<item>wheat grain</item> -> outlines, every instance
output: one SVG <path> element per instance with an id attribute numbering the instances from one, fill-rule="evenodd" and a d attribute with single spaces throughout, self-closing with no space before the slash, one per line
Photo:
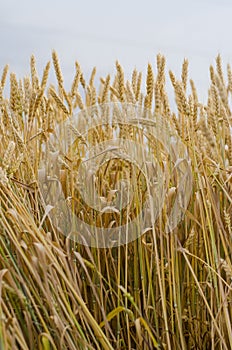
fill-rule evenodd
<path id="1" fill-rule="evenodd" d="M 216 85 L 215 72 L 213 66 L 210 66 L 210 78 L 213 86 L 214 85 L 215 86 Z"/>
<path id="2" fill-rule="evenodd" d="M 11 109 L 15 112 L 17 111 L 18 103 L 18 85 L 16 77 L 17 76 L 13 73 L 11 73 L 10 76 L 10 105 Z"/>
<path id="3" fill-rule="evenodd" d="M 1 111 L 3 111 L 3 107 L 4 101 L 3 96 L 3 92 L 1 84 L 0 85 L 0 107 Z"/>
<path id="4" fill-rule="evenodd" d="M 192 228 L 185 242 L 184 246 L 189 249 L 190 248 L 196 244 L 196 236 L 197 236 L 195 231 L 194 228 Z"/>
<path id="5" fill-rule="evenodd" d="M 137 83 L 138 73 L 136 68 L 133 70 L 131 82 L 134 95 L 136 94 Z"/>
<path id="6" fill-rule="evenodd" d="M 230 64 L 228 64 L 227 67 L 227 71 L 228 85 L 227 90 L 231 92 L 232 94 L 232 73 Z"/>
<path id="7" fill-rule="evenodd" d="M 50 69 L 50 62 L 48 62 L 44 69 L 42 78 L 41 83 L 41 90 L 44 91 L 46 87 L 48 80 L 49 73 Z"/>
<path id="8" fill-rule="evenodd" d="M 71 94 L 68 94 L 64 88 L 62 90 L 63 97 L 64 95 L 65 101 L 66 101 L 69 108 L 69 113 L 71 116 L 72 112 L 72 105 L 71 98 Z"/>
<path id="9" fill-rule="evenodd" d="M 81 96 L 77 90 L 76 95 L 76 103 L 74 107 L 77 106 L 82 110 L 84 110 L 85 106 L 84 108 L 84 104 Z"/>
<path id="10" fill-rule="evenodd" d="M 181 75 L 183 87 L 183 88 L 186 93 L 187 86 L 188 74 L 188 67 L 189 63 L 187 59 L 185 59 L 182 66 L 182 75 Z"/>
<path id="11" fill-rule="evenodd" d="M 84 90 L 86 87 L 86 81 L 85 81 L 83 73 L 81 73 L 80 76 L 80 82 Z"/>
<path id="12" fill-rule="evenodd" d="M 140 96 L 141 87 L 142 79 L 142 74 L 143 73 L 139 72 L 138 77 L 136 90 L 136 94 L 135 95 L 136 101 L 140 101 L 138 100 L 143 98 Z M 141 100 L 139 104 L 142 105 Z"/>
<path id="13" fill-rule="evenodd" d="M 118 62 L 116 62 L 116 66 L 118 75 L 118 90 L 120 102 L 125 102 L 125 95 L 124 97 L 125 92 L 124 79 L 124 74 L 123 70 L 121 66 Z"/>
<path id="14" fill-rule="evenodd" d="M 71 94 L 72 98 L 74 98 L 77 90 L 80 79 L 81 72 L 80 71 L 80 67 L 78 62 L 75 62 L 75 66 L 76 70 L 75 76 L 72 84 L 71 90 Z"/>
<path id="15" fill-rule="evenodd" d="M 126 86 L 126 90 L 127 102 L 134 104 L 136 103 L 136 100 L 134 95 L 134 91 L 129 81 L 127 81 Z"/>
<path id="16" fill-rule="evenodd" d="M 147 69 L 147 74 L 146 85 L 147 95 L 146 97 L 147 101 L 145 107 L 145 108 L 150 109 L 151 109 L 153 96 L 154 82 L 154 76 L 151 64 L 149 62 Z"/>
<path id="17" fill-rule="evenodd" d="M 30 63 L 31 67 L 31 76 L 32 86 L 35 91 L 38 91 L 39 89 L 39 80 L 37 71 L 36 66 L 36 61 L 34 55 L 33 56 L 32 54 Z"/>
<path id="18" fill-rule="evenodd" d="M 161 100 L 160 91 L 160 87 L 157 81 L 155 84 L 155 115 L 159 115 L 161 106 Z"/>
<path id="19" fill-rule="evenodd" d="M 6 173 L 2 168 L 1 166 L 0 168 L 0 184 L 5 185 L 3 186 L 7 186 L 8 182 L 8 179 Z"/>
<path id="20" fill-rule="evenodd" d="M 91 88 L 91 106 L 97 105 L 96 104 L 97 100 L 97 96 L 96 89 L 93 85 Z"/>
<path id="21" fill-rule="evenodd" d="M 117 101 L 120 99 L 118 91 L 112 86 L 110 86 L 111 96 L 111 100 L 115 100 L 114 99 Z"/>
<path id="22" fill-rule="evenodd" d="M 157 78 L 156 80 L 160 87 L 161 87 L 161 92 L 163 89 L 163 87 L 165 83 L 165 68 L 166 62 L 165 57 L 159 54 L 157 56 L 157 67 L 158 71 Z"/>
<path id="23" fill-rule="evenodd" d="M 7 74 L 9 69 L 9 65 L 8 64 L 4 67 L 1 79 L 1 85 L 2 89 L 4 88 L 6 80 Z"/>
<path id="24" fill-rule="evenodd" d="M 232 140 L 231 129 L 230 132 L 228 134 L 228 156 L 229 164 L 232 165 Z"/>
<path id="25" fill-rule="evenodd" d="M 205 138 L 209 144 L 211 149 L 215 148 L 216 144 L 215 143 L 215 138 L 213 134 L 211 129 L 207 126 L 205 121 L 203 120 L 201 124 L 201 128 L 202 132 L 205 137 Z"/>
<path id="26" fill-rule="evenodd" d="M 147 94 L 148 96 L 152 95 L 154 86 L 154 76 L 152 67 L 150 63 L 148 63 L 147 70 L 147 75 L 146 84 Z"/>
<path id="27" fill-rule="evenodd" d="M 229 110 L 228 101 L 228 99 L 226 87 L 219 78 L 220 77 L 216 76 L 216 84 L 218 92 L 220 99 L 220 100 L 219 104 L 223 106 L 228 110 Z"/>
<path id="28" fill-rule="evenodd" d="M 2 169 L 4 170 L 8 170 L 8 169 L 12 162 L 14 152 L 15 148 L 15 143 L 14 141 L 10 141 L 6 150 L 2 163 Z"/>
<path id="29" fill-rule="evenodd" d="M 31 115 L 29 111 L 29 125 L 31 120 L 32 121 L 34 118 L 36 114 L 37 110 L 39 107 L 42 101 L 43 96 L 44 92 L 42 88 L 41 89 L 40 91 L 39 91 L 37 96 L 35 97 L 34 104 L 32 104 L 33 112 L 32 110 Z"/>
<path id="30" fill-rule="evenodd" d="M 159 52 L 156 57 L 157 68 L 158 72 L 159 72 L 162 60 L 162 56 Z"/>
<path id="31" fill-rule="evenodd" d="M 63 78 L 61 70 L 59 61 L 58 56 L 55 50 L 54 52 L 53 50 L 52 54 L 52 58 L 54 67 L 57 80 L 58 84 L 61 89 L 63 88 Z"/>
<path id="32" fill-rule="evenodd" d="M 29 77 L 25 77 L 23 81 L 24 89 L 24 111 L 27 116 L 29 112 L 30 99 L 31 93 L 31 86 Z"/>
<path id="33" fill-rule="evenodd" d="M 92 91 L 91 86 L 88 85 L 86 91 L 86 102 L 85 100 L 86 107 L 90 107 L 91 106 L 92 96 Z"/>
<path id="34" fill-rule="evenodd" d="M 230 235 L 231 237 L 232 233 L 232 227 L 230 215 L 227 211 L 225 207 L 223 211 L 225 223 L 227 228 Z"/>
<path id="35" fill-rule="evenodd" d="M 218 118 L 220 114 L 219 113 L 220 109 L 219 108 L 219 99 L 218 92 L 214 84 L 211 87 L 211 97 L 212 105 L 210 111 L 211 112 L 209 115 L 209 123 L 211 126 L 215 136 L 217 135 L 217 118 Z"/>
<path id="36" fill-rule="evenodd" d="M 31 125 L 34 119 L 34 108 L 36 100 L 36 96 L 37 96 L 36 92 L 33 90 L 30 97 L 29 107 L 28 114 L 28 122 L 29 130 L 31 127 Z"/>
<path id="37" fill-rule="evenodd" d="M 216 57 L 216 62 L 217 72 L 222 84 L 225 85 L 223 74 L 222 65 L 221 57 L 220 54 Z"/>
<path id="38" fill-rule="evenodd" d="M 108 101 L 108 95 L 110 83 L 110 75 L 107 75 L 106 79 L 105 80 L 104 86 L 101 99 L 101 103 L 104 103 Z"/>
<path id="39" fill-rule="evenodd" d="M 175 88 L 176 83 L 176 79 L 174 74 L 170 69 L 169 74 L 169 76 L 173 86 Z"/>
<path id="40" fill-rule="evenodd" d="M 90 79 L 89 82 L 89 86 L 92 87 L 93 87 L 94 83 L 94 81 L 96 74 L 96 67 L 94 67 L 91 73 Z"/>
<path id="41" fill-rule="evenodd" d="M 172 113 L 172 117 L 171 115 L 173 123 L 177 132 L 180 137 L 181 135 L 181 131 L 180 127 L 179 122 L 175 114 L 176 113 Z"/>
<path id="42" fill-rule="evenodd" d="M 179 113 L 184 119 L 184 116 L 188 116 L 189 114 L 189 108 L 186 96 L 181 83 L 179 82 L 175 82 L 175 89 L 176 101 Z M 184 120 L 183 123 L 184 125 Z"/>
<path id="43" fill-rule="evenodd" d="M 50 87 L 49 92 L 51 96 L 54 100 L 59 108 L 66 114 L 69 114 L 69 112 L 67 108 L 64 104 L 61 99 L 57 94 L 56 92 L 52 87 L 51 89 Z"/>
<path id="44" fill-rule="evenodd" d="M 169 102 L 167 93 L 166 92 L 164 89 L 161 89 L 161 101 L 163 105 L 164 115 L 169 119 L 171 115 L 171 111 Z"/>
<path id="45" fill-rule="evenodd" d="M 198 97 L 196 88 L 193 80 L 191 78 L 190 80 L 190 84 L 192 92 L 192 96 L 193 96 L 194 103 L 198 104 Z"/>

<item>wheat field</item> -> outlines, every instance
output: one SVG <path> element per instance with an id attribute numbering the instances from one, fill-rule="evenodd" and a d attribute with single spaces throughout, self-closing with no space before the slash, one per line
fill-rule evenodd
<path id="1" fill-rule="evenodd" d="M 232 349 L 232 119 L 231 108 L 232 86 L 232 72 L 229 64 L 225 74 L 220 56 L 216 57 L 215 65 L 209 66 L 210 80 L 207 104 L 202 103 L 193 80 L 189 78 L 188 59 L 183 60 L 181 77 L 176 77 L 172 71 L 167 71 L 165 57 L 158 53 L 155 64 L 148 64 L 146 78 L 134 68 L 129 81 L 125 79 L 123 68 L 117 60 L 115 67 L 115 76 L 108 75 L 96 80 L 96 67 L 92 71 L 88 82 L 84 76 L 79 62 L 75 62 L 74 78 L 69 90 L 64 88 L 64 80 L 57 53 L 54 51 L 41 76 L 37 72 L 35 56 L 30 57 L 30 76 L 19 78 L 5 66 L 0 81 L 0 307 L 0 348 L 5 350 L 28 349 L 51 350 L 56 349 L 123 349 L 127 350 L 174 349 Z M 145 142 L 142 133 L 151 130 L 145 126 L 159 118 L 168 123 L 186 148 L 191 161 L 192 186 L 189 201 L 182 220 L 171 232 L 166 232 L 165 227 L 176 193 L 176 176 L 166 166 L 164 204 L 154 225 L 145 227 L 135 240 L 123 245 L 99 248 L 84 244 L 61 233 L 48 214 L 49 209 L 44 202 L 39 184 L 39 170 L 46 157 L 44 148 L 57 129 L 61 129 L 64 122 L 74 115 L 80 113 L 85 116 L 88 111 L 106 112 L 101 106 L 112 106 L 134 105 L 143 118 L 144 130 L 121 123 L 116 127 L 107 123 L 90 129 L 87 136 L 90 148 L 117 135 L 132 142 Z M 126 177 L 134 187 L 133 203 L 123 209 L 112 212 L 94 209 L 87 205 L 74 185 L 74 177 L 78 173 L 80 164 L 87 151 L 81 130 L 75 129 L 76 141 L 59 160 L 62 189 L 76 215 L 93 227 L 117 227 L 130 222 L 139 214 L 144 203 L 149 186 L 146 173 L 142 173 L 126 159 L 114 158 L 104 163 L 95 175 L 101 202 L 107 203 L 115 196 L 113 189 L 117 181 Z M 155 144 L 155 136 L 150 133 L 146 137 L 146 146 L 161 167 L 170 162 L 161 145 Z M 168 80 L 172 83 L 176 105 L 170 104 L 166 86 Z M 56 84 L 50 84 L 50 69 L 54 70 L 57 80 Z M 143 78 L 146 86 L 143 92 Z"/>

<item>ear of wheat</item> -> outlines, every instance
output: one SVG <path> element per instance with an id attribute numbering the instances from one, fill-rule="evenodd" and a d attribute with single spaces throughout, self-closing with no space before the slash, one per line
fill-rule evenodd
<path id="1" fill-rule="evenodd" d="M 188 60 L 184 60 L 180 77 L 169 71 L 169 78 L 165 71 L 166 61 L 162 54 L 157 54 L 157 62 L 148 64 L 144 90 L 142 73 L 134 69 L 128 81 L 120 62 L 116 62 L 115 76 L 106 75 L 97 82 L 95 66 L 87 80 L 77 60 L 70 89 L 65 89 L 63 75 L 57 52 L 53 51 L 51 61 L 45 67 L 41 78 L 37 70 L 35 56 L 31 57 L 31 75 L 21 80 L 6 65 L 3 69 L 0 81 L 0 311 L 0 349 L 131 349 L 232 349 L 232 343 L 232 290 L 231 286 L 232 248 L 231 242 L 232 236 L 232 121 L 231 114 L 232 74 L 229 64 L 224 76 L 222 58 L 217 56 L 215 68 L 210 66 L 210 84 L 207 105 L 203 104 L 193 80 L 189 79 Z M 166 194 L 163 208 L 154 227 L 146 226 L 142 236 L 125 246 L 99 249 L 82 245 L 62 235 L 51 219 L 54 209 L 52 205 L 46 205 L 41 193 L 48 191 L 48 186 L 54 186 L 56 196 L 60 188 L 56 187 L 57 176 L 52 176 L 53 169 L 48 161 L 49 153 L 56 160 L 55 165 L 60 171 L 61 186 L 68 208 L 91 226 L 113 228 L 130 223 L 140 212 L 147 198 L 149 172 L 154 173 L 158 170 L 147 167 L 146 172 L 141 171 L 127 159 L 115 158 L 103 163 L 96 173 L 95 180 L 100 203 L 98 211 L 87 205 L 74 185 L 83 159 L 98 145 L 117 137 L 145 145 L 149 148 L 165 175 Z M 186 147 L 190 156 L 193 185 L 190 202 L 183 220 L 170 235 L 165 232 L 164 228 L 178 192 L 175 182 L 178 176 L 177 167 L 171 172 L 170 156 L 165 158 L 165 148 L 149 130 L 158 117 L 167 122 Z M 114 104 L 114 115 L 122 117 L 125 106 L 133 105 L 140 114 L 144 129 L 123 124 L 123 119 L 116 125 L 108 123 L 110 104 Z M 79 127 L 71 126 L 66 133 L 68 147 L 67 152 L 58 154 L 51 141 L 59 129 L 62 136 L 62 124 L 76 114 L 80 114 Z M 128 180 L 133 188 L 133 200 L 127 207 L 109 212 L 113 204 L 124 200 L 123 195 L 119 198 L 117 184 L 121 181 L 124 186 L 124 193 L 127 197 L 126 186 Z M 93 122 L 96 115 L 105 122 L 89 129 L 87 134 L 82 133 L 82 124 L 90 117 Z M 166 85 L 168 78 L 173 86 L 175 102 L 169 100 Z M 50 170 L 50 181 L 40 190 L 38 183 Z M 53 86 L 50 82 L 49 69 L 54 70 L 57 81 Z M 59 214 L 61 224 L 65 222 L 62 210 Z M 129 146 L 128 154 L 132 155 L 136 150 Z M 91 172 L 88 168 L 87 177 L 91 178 Z M 103 159 L 105 152 L 101 150 L 100 155 Z M 56 142 L 62 143 L 62 138 Z"/>

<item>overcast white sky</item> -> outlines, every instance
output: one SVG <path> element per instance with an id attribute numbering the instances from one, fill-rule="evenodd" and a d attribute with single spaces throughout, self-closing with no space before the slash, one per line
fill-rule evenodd
<path id="1" fill-rule="evenodd" d="M 128 76 L 135 66 L 145 72 L 147 63 L 151 62 L 155 63 L 156 54 L 160 52 L 166 55 L 168 68 L 179 74 L 183 58 L 187 57 L 190 62 L 190 75 L 195 81 L 202 96 L 206 96 L 208 85 L 208 69 L 218 53 L 221 53 L 225 66 L 227 62 L 232 63 L 232 0 L 178 0 L 174 1 L 168 0 L 151 1 L 123 0 L 112 1 L 102 0 L 94 1 L 56 0 L 19 0 L 1 0 L 0 7 L 0 70 L 7 62 L 19 77 L 29 73 L 29 62 L 32 52 L 36 56 L 40 75 L 45 64 L 51 57 L 51 52 L 54 48 L 59 55 L 66 84 L 69 85 L 74 73 L 74 63 L 77 59 L 88 77 L 92 68 L 95 64 L 100 75 L 105 75 L 114 71 L 114 63 L 118 59 L 123 66 Z"/>

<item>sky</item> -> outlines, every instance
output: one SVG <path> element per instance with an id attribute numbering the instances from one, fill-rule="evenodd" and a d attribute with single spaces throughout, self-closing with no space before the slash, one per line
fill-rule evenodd
<path id="1" fill-rule="evenodd" d="M 156 66 L 156 55 L 160 53 L 165 54 L 167 61 L 167 72 L 170 68 L 179 77 L 182 63 L 185 57 L 189 59 L 189 75 L 195 82 L 202 99 L 206 97 L 209 84 L 209 64 L 215 64 L 215 58 L 219 52 L 222 57 L 225 69 L 227 63 L 232 63 L 232 19 L 232 0 L 178 0 L 174 1 L 168 0 L 158 1 L 146 0 L 142 1 L 122 0 L 113 1 L 107 0 L 90 1 L 68 0 L 42 0 L 38 1 L 30 0 L 0 0 L 0 71 L 7 62 L 19 78 L 29 74 L 30 68 L 29 63 L 32 52 L 36 57 L 39 73 L 41 77 L 43 68 L 51 57 L 51 53 L 54 48 L 59 55 L 66 86 L 70 86 L 75 70 L 75 61 L 78 60 L 86 76 L 89 76 L 93 67 L 97 66 L 98 76 L 105 76 L 109 73 L 115 72 L 115 63 L 117 59 L 124 68 L 126 77 L 130 77 L 134 66 L 145 73 L 148 62 Z"/>

